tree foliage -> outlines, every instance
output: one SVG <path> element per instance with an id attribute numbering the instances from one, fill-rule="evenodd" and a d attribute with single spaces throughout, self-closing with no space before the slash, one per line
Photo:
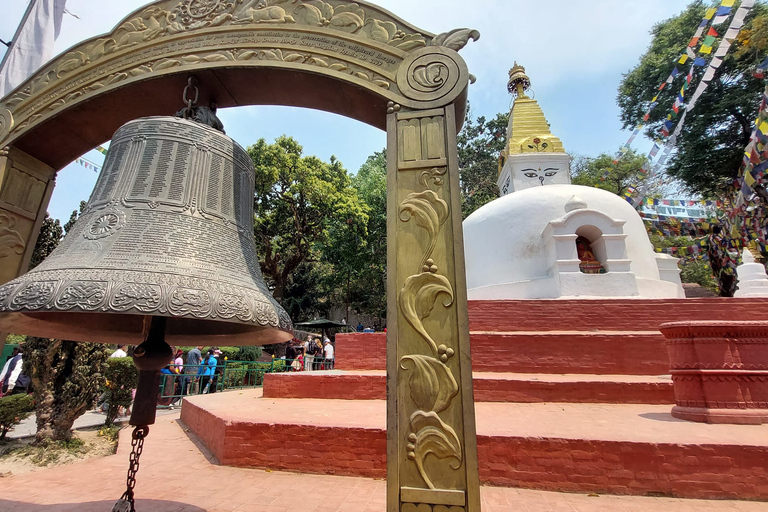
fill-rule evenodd
<path id="1" fill-rule="evenodd" d="M 600 188 L 621 196 L 629 186 L 640 186 L 648 179 L 641 169 L 646 160 L 645 156 L 633 150 L 629 150 L 617 158 L 607 153 L 603 153 L 594 158 L 582 157 L 575 158 L 572 164 L 571 171 L 573 184 Z M 617 164 L 612 163 L 616 158 Z"/>
<path id="2" fill-rule="evenodd" d="M 32 397 L 26 394 L 18 394 L 4 397 L 0 400 L 0 441 L 4 440 L 8 432 L 32 413 L 34 406 Z"/>
<path id="3" fill-rule="evenodd" d="M 62 239 L 64 232 L 59 220 L 51 218 L 47 211 L 44 220 L 41 226 L 41 230 L 36 243 L 30 262 L 29 268 L 32 269 L 38 265 L 52 252 Z"/>
<path id="4" fill-rule="evenodd" d="M 71 437 L 71 431 L 74 421 L 88 410 L 96 397 L 104 381 L 104 373 L 109 352 L 102 344 L 77 342 L 46 338 L 28 337 L 24 347 L 23 372 L 30 377 L 34 393 L 37 428 L 35 444 L 43 444 L 50 441 L 68 441 Z"/>
<path id="5" fill-rule="evenodd" d="M 126 357 L 111 357 L 107 359 L 104 374 L 105 379 L 102 389 L 102 396 L 107 404 L 105 426 L 112 426 L 118 416 L 120 407 L 128 409 L 133 401 L 133 390 L 137 387 L 139 374 L 132 358 Z"/>
<path id="6" fill-rule="evenodd" d="M 358 200 L 355 190 L 351 187 L 350 178 L 340 162 L 333 157 L 329 164 L 313 156 L 302 156 L 303 149 L 294 138 L 283 135 L 270 145 L 263 138 L 247 149 L 256 167 L 255 218 L 254 229 L 260 256 L 260 265 L 265 277 L 273 287 L 275 296 L 279 301 L 283 298 L 291 275 L 301 263 L 315 257 L 314 250 L 315 244 L 325 241 L 330 229 L 345 223 L 349 230 L 363 230 L 367 219 L 366 207 Z"/>
<path id="7" fill-rule="evenodd" d="M 504 149 L 506 138 L 506 133 L 509 117 L 509 113 L 501 113 L 489 120 L 482 116 L 473 120 L 468 108 L 464 125 L 457 138 L 460 187 L 463 219 L 485 204 L 499 197 L 499 190 L 497 185 L 499 153 Z"/>
<path id="8" fill-rule="evenodd" d="M 677 141 L 676 150 L 668 162 L 667 173 L 683 182 L 690 191 L 709 197 L 719 196 L 730 187 L 740 166 L 744 148 L 748 144 L 753 122 L 758 110 L 764 85 L 763 81 L 752 76 L 752 70 L 768 52 L 768 6 L 759 1 L 752 9 L 740 36 L 724 59 L 714 78 L 693 109 L 687 115 L 685 126 Z M 621 119 L 625 128 L 633 128 L 640 123 L 653 98 L 657 93 L 659 105 L 651 112 L 647 125 L 648 137 L 656 138 L 682 85 L 688 66 L 679 66 L 681 75 L 659 93 L 658 86 L 666 80 L 700 22 L 709 4 L 699 0 L 693 2 L 679 15 L 657 24 L 651 31 L 653 38 L 649 48 L 634 68 L 625 74 L 619 87 L 617 101 L 621 111 Z M 697 67 L 687 96 L 690 96 L 703 75 L 705 67 Z M 716 28 L 720 32 L 724 31 L 724 26 Z"/>

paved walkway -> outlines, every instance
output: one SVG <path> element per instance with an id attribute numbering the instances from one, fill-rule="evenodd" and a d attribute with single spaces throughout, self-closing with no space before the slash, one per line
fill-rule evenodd
<path id="1" fill-rule="evenodd" d="M 14 439 L 34 436 L 37 430 L 36 423 L 36 415 L 32 414 L 13 428 L 7 435 L 8 438 Z M 73 429 L 84 429 L 102 426 L 105 422 L 106 417 L 105 413 L 93 411 L 88 411 L 74 421 Z M 157 412 L 158 416 L 169 414 L 176 414 L 178 417 L 178 412 L 171 409 L 159 409 Z M 128 416 L 117 418 L 116 423 L 128 422 Z"/>
<path id="2" fill-rule="evenodd" d="M 385 512 L 385 482 L 381 480 L 335 476 L 310 475 L 218 466 L 210 460 L 210 455 L 177 419 L 177 413 L 159 416 L 146 442 L 136 489 L 138 512 L 220 512 L 227 511 L 250 512 Z M 0 512 L 57 512 L 61 511 L 102 512 L 110 510 L 114 501 L 123 491 L 130 447 L 130 430 L 122 430 L 119 450 L 116 455 L 0 479 Z M 693 500 L 626 496 L 591 496 L 519 489 L 482 487 L 483 512 L 706 512 L 725 511 L 748 512 L 768 512 L 768 503 L 760 502 Z"/>

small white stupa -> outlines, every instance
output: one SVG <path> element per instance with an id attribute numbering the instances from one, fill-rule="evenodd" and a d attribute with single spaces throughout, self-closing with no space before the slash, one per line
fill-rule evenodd
<path id="1" fill-rule="evenodd" d="M 516 64 L 510 71 L 508 89 L 516 98 L 510 113 L 506 148 L 501 154 L 502 167 L 498 180 L 501 197 L 475 211 L 463 223 L 469 299 L 482 300 L 594 297 L 684 298 L 676 258 L 654 252 L 642 220 L 633 207 L 620 197 L 601 189 L 570 184 L 569 157 L 559 139 L 553 135 L 537 101 L 524 95 L 531 85 L 523 67 Z"/>
<path id="2" fill-rule="evenodd" d="M 756 261 L 752 253 L 749 249 L 744 249 L 742 256 L 742 263 L 736 269 L 738 280 L 738 287 L 734 295 L 736 297 L 768 297 L 768 276 L 764 265 Z"/>

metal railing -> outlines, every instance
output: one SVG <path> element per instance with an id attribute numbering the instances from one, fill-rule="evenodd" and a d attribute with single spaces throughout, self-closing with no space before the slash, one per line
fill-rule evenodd
<path id="1" fill-rule="evenodd" d="M 215 368 L 206 364 L 194 365 L 185 365 L 181 368 L 170 365 L 170 369 L 161 373 L 158 407 L 167 408 L 181 405 L 184 396 L 218 392 L 229 390 L 258 387 L 262 386 L 265 373 L 329 370 L 334 368 L 334 360 L 321 357 L 315 357 L 304 359 L 275 359 L 266 362 L 238 361 L 223 360 L 219 362 Z"/>

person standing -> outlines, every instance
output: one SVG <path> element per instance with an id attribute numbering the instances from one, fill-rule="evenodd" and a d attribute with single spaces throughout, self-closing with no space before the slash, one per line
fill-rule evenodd
<path id="1" fill-rule="evenodd" d="M 186 366 L 184 372 L 187 376 L 185 378 L 184 386 L 190 385 L 189 393 L 192 394 L 192 389 L 199 379 L 198 378 L 201 373 L 200 368 L 202 361 L 202 352 L 203 346 L 198 346 L 189 351 L 186 360 Z"/>
<path id="2" fill-rule="evenodd" d="M 334 347 L 326 337 L 324 344 L 324 354 L 325 360 L 324 369 L 329 370 L 333 369 L 334 365 Z"/>
<path id="3" fill-rule="evenodd" d="M 216 357 L 214 355 L 214 349 L 212 346 L 208 351 L 205 359 L 199 368 L 197 374 L 200 379 L 200 393 L 203 394 L 210 392 L 215 392 L 215 387 L 211 390 L 212 381 L 214 376 L 217 363 Z"/>
<path id="4" fill-rule="evenodd" d="M 112 353 L 110 357 L 127 357 L 127 352 L 125 351 L 126 345 L 117 345 L 117 349 Z"/>
<path id="5" fill-rule="evenodd" d="M 314 341 L 310 336 L 304 344 L 304 368 L 307 372 L 313 369 L 314 354 L 315 350 Z"/>
<path id="6" fill-rule="evenodd" d="M 22 357 L 22 351 L 20 347 L 14 348 L 10 359 L 6 362 L 0 375 L 0 396 L 26 392 L 29 386 L 31 379 L 22 373 L 22 368 L 23 364 Z"/>
<path id="7" fill-rule="evenodd" d="M 322 369 L 323 353 L 323 348 L 319 337 L 314 340 L 315 353 L 314 351 L 314 363 L 313 361 L 314 370 L 318 370 Z"/>

